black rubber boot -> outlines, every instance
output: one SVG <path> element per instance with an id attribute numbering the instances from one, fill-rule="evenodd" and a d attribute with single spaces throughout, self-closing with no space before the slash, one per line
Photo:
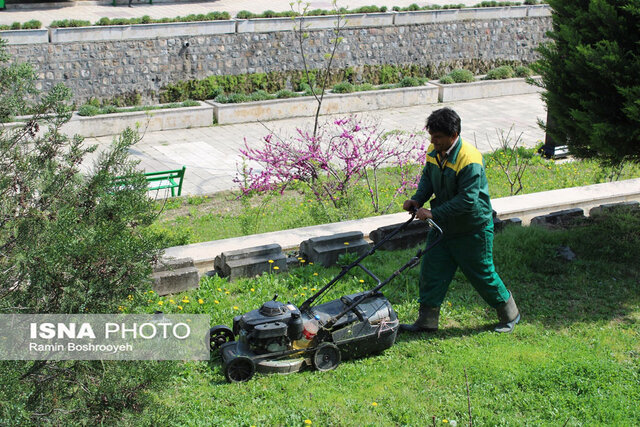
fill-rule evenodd
<path id="1" fill-rule="evenodd" d="M 515 325 L 519 322 L 521 317 L 518 309 L 512 295 L 510 295 L 510 298 L 504 303 L 498 306 L 496 309 L 499 321 L 499 323 L 494 329 L 495 332 L 502 333 L 509 333 L 513 332 Z"/>
<path id="2" fill-rule="evenodd" d="M 424 332 L 433 332 L 437 331 L 440 311 L 440 307 L 432 307 L 425 304 L 420 304 L 418 319 L 412 324 L 400 324 L 400 331 L 413 333 Z"/>

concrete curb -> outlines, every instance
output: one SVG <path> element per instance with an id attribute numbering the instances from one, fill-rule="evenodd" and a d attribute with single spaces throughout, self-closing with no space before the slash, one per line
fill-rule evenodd
<path id="1" fill-rule="evenodd" d="M 291 250 L 296 248 L 304 241 L 314 237 L 326 236 L 346 232 L 361 231 L 366 238 L 373 231 L 380 227 L 402 223 L 408 219 L 406 212 L 349 221 L 280 231 L 167 248 L 164 257 L 182 258 L 187 257 L 193 258 L 196 267 L 203 273 L 213 269 L 213 259 L 224 251 L 236 250 L 273 243 L 279 244 L 283 250 Z M 525 226 L 534 217 L 566 209 L 581 208 L 587 213 L 591 208 L 604 204 L 634 201 L 640 201 L 640 178 L 624 181 L 569 188 L 495 199 L 491 202 L 500 219 L 519 217 Z"/>

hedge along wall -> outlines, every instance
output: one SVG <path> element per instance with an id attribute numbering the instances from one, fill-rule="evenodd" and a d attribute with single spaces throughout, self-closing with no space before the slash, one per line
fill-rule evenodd
<path id="1" fill-rule="evenodd" d="M 169 83 L 204 78 L 210 75 L 231 75 L 259 72 L 298 70 L 303 68 L 298 43 L 292 31 L 257 32 L 168 37 L 164 38 L 9 45 L 8 50 L 17 60 L 32 63 L 38 72 L 38 88 L 47 90 L 60 81 L 72 89 L 78 103 L 93 97 L 106 98 L 134 92 L 141 93 L 145 102 L 157 102 L 162 87 Z M 432 70 L 436 74 L 445 69 L 462 66 L 479 74 L 505 61 L 530 62 L 538 58 L 535 49 L 545 39 L 545 33 L 551 29 L 551 19 L 548 15 L 518 18 L 468 19 L 446 22 L 345 29 L 341 34 L 344 39 L 338 50 L 334 63 L 336 68 L 352 67 L 357 69 L 366 65 L 393 64 L 397 65 L 416 64 Z M 311 68 L 321 68 L 334 36 L 333 30 L 310 30 L 306 46 L 307 57 Z"/>

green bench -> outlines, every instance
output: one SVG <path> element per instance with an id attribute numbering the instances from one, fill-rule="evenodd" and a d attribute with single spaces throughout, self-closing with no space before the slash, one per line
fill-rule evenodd
<path id="1" fill-rule="evenodd" d="M 169 188 L 171 191 L 171 197 L 176 197 L 175 190 L 177 187 L 177 196 L 181 195 L 183 180 L 186 168 L 184 165 L 182 169 L 165 171 L 144 173 L 148 183 L 150 183 L 149 191 L 165 189 Z"/>
<path id="2" fill-rule="evenodd" d="M 143 174 L 145 177 L 149 185 L 148 189 L 149 191 L 166 189 L 170 189 L 172 198 L 176 196 L 176 188 L 177 190 L 177 196 L 181 196 L 182 187 L 186 166 L 184 166 L 180 169 L 155 172 L 148 172 Z M 113 185 L 117 188 L 120 188 L 130 183 L 130 177 L 122 176 L 114 179 Z"/>

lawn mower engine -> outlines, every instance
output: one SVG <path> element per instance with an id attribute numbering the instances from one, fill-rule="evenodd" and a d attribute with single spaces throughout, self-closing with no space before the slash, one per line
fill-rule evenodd
<path id="1" fill-rule="evenodd" d="M 211 329 L 211 350 L 219 350 L 223 360 L 223 370 L 228 382 L 248 381 L 255 372 L 270 373 L 285 373 L 296 372 L 308 366 L 324 371 L 336 368 L 341 360 L 360 357 L 381 352 L 394 344 L 399 325 L 396 313 L 382 293 L 365 296 L 365 291 L 312 307 L 307 311 L 301 311 L 291 303 L 285 304 L 274 299 L 263 304 L 260 308 L 233 318 L 233 331 L 224 326 L 217 326 Z M 362 300 L 348 312 L 337 319 L 328 330 L 323 328 L 333 319 L 351 306 L 358 298 Z"/>

